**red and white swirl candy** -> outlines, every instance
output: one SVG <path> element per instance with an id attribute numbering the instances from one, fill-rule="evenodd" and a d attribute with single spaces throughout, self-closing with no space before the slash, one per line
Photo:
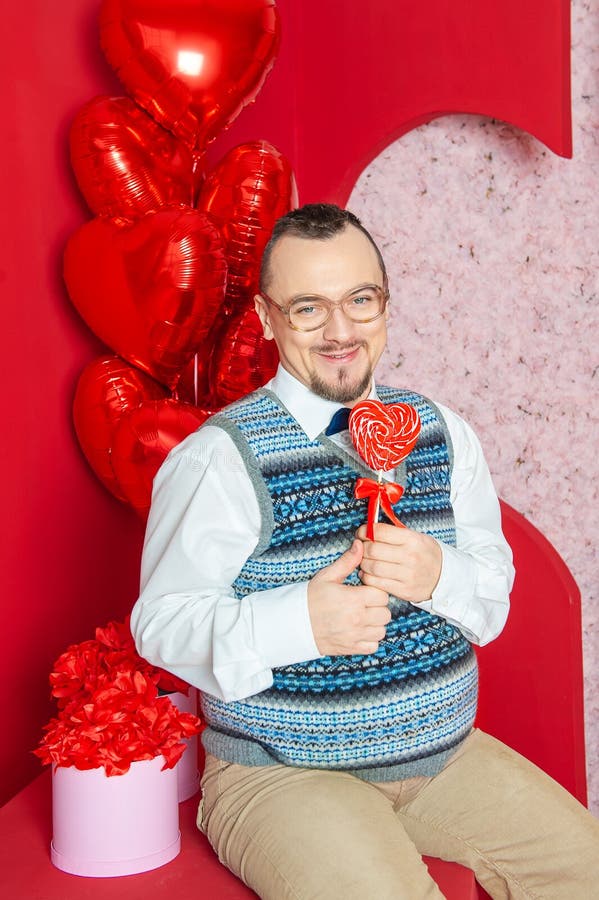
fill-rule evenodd
<path id="1" fill-rule="evenodd" d="M 379 472 L 387 471 L 395 467 L 410 454 L 417 441 L 421 426 L 419 414 L 415 407 L 404 403 L 386 405 L 378 401 L 367 400 L 354 405 L 349 420 L 349 428 L 353 443 L 361 457 L 372 470 Z"/>

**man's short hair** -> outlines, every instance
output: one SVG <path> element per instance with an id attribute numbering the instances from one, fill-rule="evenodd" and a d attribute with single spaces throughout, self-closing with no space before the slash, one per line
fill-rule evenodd
<path id="1" fill-rule="evenodd" d="M 289 235 L 308 240 L 327 240 L 342 232 L 350 225 L 361 231 L 367 238 L 375 250 L 382 271 L 384 287 L 387 285 L 386 267 L 379 249 L 372 237 L 355 214 L 334 204 L 325 203 L 305 204 L 291 211 L 277 220 L 270 238 L 263 252 L 260 275 L 259 290 L 266 290 L 270 277 L 270 259 L 274 247 L 282 237 Z"/>

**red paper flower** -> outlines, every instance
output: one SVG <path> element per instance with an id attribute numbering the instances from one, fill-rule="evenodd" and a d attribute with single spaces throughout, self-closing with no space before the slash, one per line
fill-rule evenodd
<path id="1" fill-rule="evenodd" d="M 108 776 L 124 774 L 134 761 L 152 759 L 161 754 L 165 760 L 163 768 L 172 768 L 178 761 L 185 749 L 184 739 L 199 733 L 201 724 L 197 716 L 179 711 L 167 697 L 159 697 L 156 685 L 141 672 L 121 670 L 112 681 L 108 680 L 85 698 L 78 697 L 63 708 L 59 716 L 52 719 L 44 729 L 45 733 L 39 747 L 34 752 L 45 764 L 52 763 L 63 766 L 73 766 L 81 770 L 103 767 Z"/>
<path id="2" fill-rule="evenodd" d="M 131 656 L 137 660 L 139 668 L 158 675 L 158 687 L 166 693 L 175 692 L 180 692 L 188 695 L 189 685 L 181 679 L 163 669 L 151 666 L 148 662 L 142 659 L 137 653 L 130 627 L 130 615 L 123 622 L 110 621 L 104 628 L 96 628 L 96 640 L 101 644 L 107 647 L 128 652 Z"/>
<path id="3" fill-rule="evenodd" d="M 196 716 L 179 711 L 168 698 L 159 696 L 159 689 L 188 690 L 188 686 L 174 676 L 152 666 L 137 655 L 127 619 L 124 623 L 112 622 L 96 631 L 96 639 L 72 645 L 56 660 L 50 679 L 52 694 L 58 700 L 59 714 L 44 727 L 45 733 L 35 754 L 46 764 L 51 763 L 85 770 L 102 766 L 108 775 L 124 774 L 134 761 L 152 759 L 161 754 L 165 760 L 164 768 L 172 768 L 185 750 L 184 740 L 199 732 L 202 724 Z"/>
<path id="4" fill-rule="evenodd" d="M 105 673 L 103 666 L 103 655 L 100 647 L 96 641 L 90 640 L 76 645 L 72 645 L 55 661 L 53 670 L 50 675 L 49 679 L 52 690 L 51 694 L 59 700 L 59 706 L 64 705 L 72 698 L 82 693 L 89 693 L 97 687 L 99 681 Z"/>

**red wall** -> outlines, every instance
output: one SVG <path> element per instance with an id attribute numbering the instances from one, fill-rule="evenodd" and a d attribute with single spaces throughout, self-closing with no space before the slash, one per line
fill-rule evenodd
<path id="1" fill-rule="evenodd" d="M 13 4 L 3 12 L 2 91 L 4 98 L 2 158 L 2 261 L 0 265 L 4 314 L 9 319 L 3 331 L 3 380 L 5 394 L 0 469 L 2 476 L 2 633 L 0 661 L 1 732 L 0 765 L 2 776 L 0 802 L 20 788 L 40 767 L 28 751 L 35 747 L 50 710 L 47 680 L 52 660 L 72 641 L 93 636 L 93 627 L 128 609 L 136 595 L 141 528 L 134 515 L 111 498 L 92 475 L 78 449 L 71 423 L 71 401 L 76 379 L 83 365 L 103 350 L 70 305 L 61 280 L 61 254 L 67 236 L 88 216 L 70 174 L 67 152 L 67 130 L 73 114 L 93 95 L 116 87 L 97 47 L 93 14 L 98 5 L 92 0 L 64 0 L 58 5 L 44 0 Z"/>
<path id="2" fill-rule="evenodd" d="M 71 399 L 82 366 L 104 349 L 71 308 L 61 280 L 61 255 L 67 237 L 89 216 L 71 176 L 67 153 L 67 130 L 76 111 L 97 93 L 123 93 L 99 50 L 96 20 L 100 0 L 31 0 L 26 4 L 13 3 L 3 12 L 2 83 L 4 98 L 0 283 L 2 287 L 4 380 L 6 400 L 0 467 L 2 482 L 3 631 L 0 664 L 2 733 L 0 803 L 39 771 L 30 753 L 51 710 L 46 679 L 53 659 L 71 642 L 92 636 L 94 626 L 126 612 L 135 600 L 142 530 L 138 520 L 99 485 L 79 452 L 71 424 Z M 520 28 L 520 0 L 506 0 L 495 10 L 463 0 L 464 19 L 454 22 L 458 0 L 415 4 L 413 0 L 279 0 L 284 37 L 279 59 L 258 100 L 210 150 L 212 160 L 242 140 L 266 138 L 293 160 L 302 202 L 323 198 L 344 202 L 361 170 L 381 148 L 419 122 L 449 111 L 478 112 L 505 118 L 533 132 L 556 152 L 568 154 L 570 137 L 567 53 L 567 0 L 529 0 Z M 537 45 L 526 53 L 532 35 Z"/>

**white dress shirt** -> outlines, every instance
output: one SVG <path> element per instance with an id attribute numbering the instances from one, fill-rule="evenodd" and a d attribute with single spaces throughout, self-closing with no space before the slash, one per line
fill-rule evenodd
<path id="1" fill-rule="evenodd" d="M 231 586 L 259 541 L 261 517 L 253 485 L 235 444 L 224 430 L 207 424 L 172 449 L 155 478 L 141 567 L 141 594 L 132 611 L 131 624 L 139 653 L 154 664 L 175 673 L 189 683 L 224 700 L 242 699 L 272 686 L 272 668 L 319 657 L 308 614 L 307 582 L 251 593 L 238 602 Z M 418 605 L 456 625 L 470 641 L 483 645 L 498 636 L 506 620 L 513 577 L 512 554 L 502 534 L 498 501 L 478 439 L 469 426 L 456 414 L 437 403 L 446 423 L 453 446 L 454 460 L 450 495 L 455 517 L 457 549 L 442 543 L 442 572 L 431 599 Z M 311 440 L 325 429 L 339 404 L 318 397 L 280 366 L 274 378 L 266 385 L 283 403 Z M 330 438 L 356 457 L 347 430 Z M 370 397 L 377 398 L 374 383 Z"/>

